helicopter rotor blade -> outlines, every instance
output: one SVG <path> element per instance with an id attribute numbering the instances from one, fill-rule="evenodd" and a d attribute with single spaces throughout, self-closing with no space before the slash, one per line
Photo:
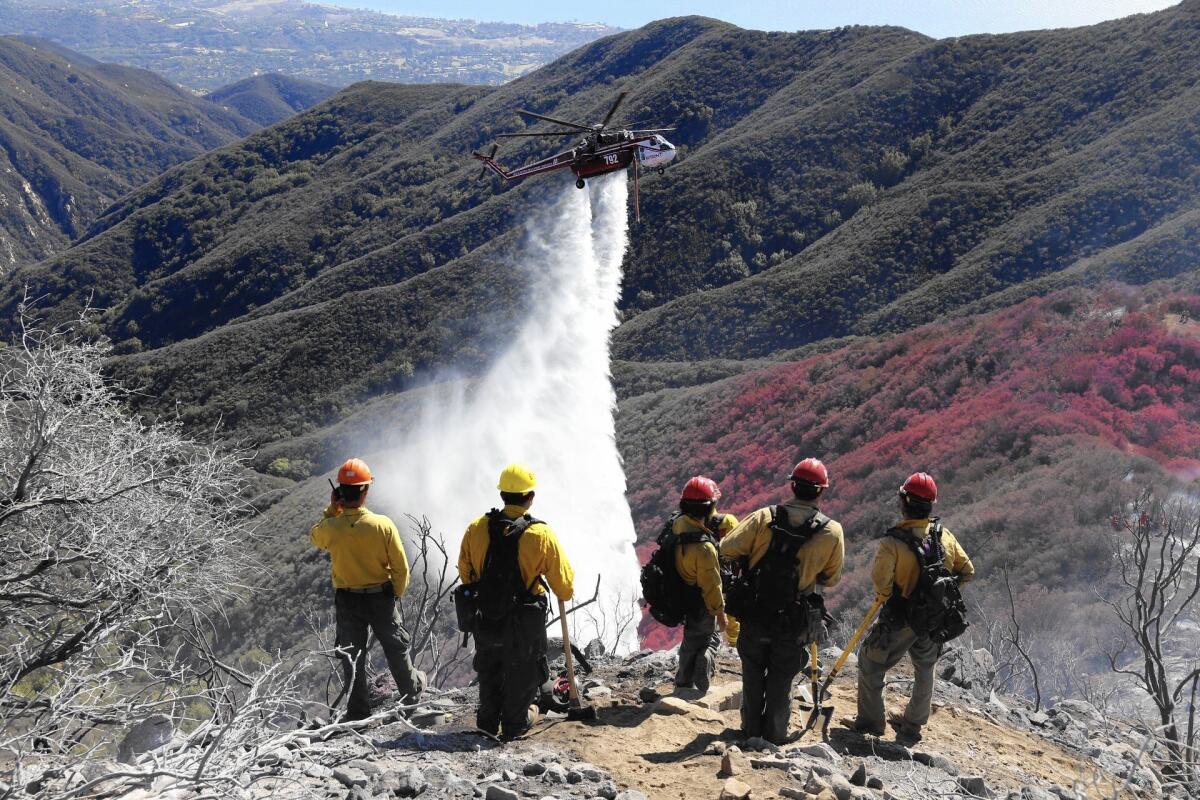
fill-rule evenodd
<path id="1" fill-rule="evenodd" d="M 601 129 L 606 128 L 620 105 L 626 96 L 628 92 L 621 92 L 617 98 L 613 105 L 605 116 L 600 125 Z"/>
<path id="2" fill-rule="evenodd" d="M 668 127 L 664 128 L 644 129 L 637 129 L 628 131 L 632 134 L 636 134 L 657 133 L 673 131 L 677 129 L 673 127 Z"/>
<path id="3" fill-rule="evenodd" d="M 518 113 L 537 119 L 569 127 L 583 131 L 592 131 L 591 127 L 586 126 L 571 122 L 539 114 L 525 110 L 518 110 Z"/>
<path id="4" fill-rule="evenodd" d="M 574 136 L 578 135 L 578 131 L 556 131 L 536 133 L 509 133 L 497 134 L 495 138 L 539 137 L 551 137 Z"/>

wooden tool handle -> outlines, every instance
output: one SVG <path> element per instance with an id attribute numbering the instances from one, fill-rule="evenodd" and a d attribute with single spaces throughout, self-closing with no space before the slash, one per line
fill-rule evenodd
<path id="1" fill-rule="evenodd" d="M 864 632 L 882 605 L 883 601 L 876 598 L 863 620 L 856 630 L 830 673 L 823 684 L 822 691 L 827 689 L 836 675 L 844 665 L 849 655 L 855 648 Z"/>
<path id="2" fill-rule="evenodd" d="M 574 662 L 572 654 L 564 604 L 561 598 L 556 598 L 558 603 L 566 668 L 568 673 L 569 695 L 572 701 L 579 702 L 579 696 L 574 673 Z"/>

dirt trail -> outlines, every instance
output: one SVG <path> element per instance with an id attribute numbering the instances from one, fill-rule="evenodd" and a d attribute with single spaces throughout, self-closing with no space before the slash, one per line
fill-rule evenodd
<path id="1" fill-rule="evenodd" d="M 580 757 L 609 771 L 617 780 L 642 790 L 653 800 L 679 800 L 719 796 L 724 779 L 718 777 L 721 757 L 704 753 L 712 741 L 736 742 L 740 725 L 737 711 L 711 712 L 708 719 L 677 715 L 667 716 L 651 713 L 651 706 L 624 702 L 601 710 L 602 723 L 579 724 L 556 720 L 542 721 L 531 737 L 532 742 L 569 749 Z M 913 749 L 945 757 L 965 774 L 983 775 L 1001 797 L 1010 790 L 1034 784 L 1070 786 L 1075 780 L 1090 785 L 1097 772 L 1080 758 L 1035 735 L 996 724 L 982 714 L 956 707 L 936 706 L 922 742 Z M 906 783 L 915 796 L 939 789 L 949 792 L 958 788 L 950 778 L 945 785 L 928 785 L 928 773 L 901 755 L 898 749 L 849 731 L 840 721 L 855 714 L 854 681 L 843 678 L 834 689 L 835 712 L 830 730 L 830 743 L 844 758 L 840 769 L 848 775 L 859 761 L 876 755 L 892 763 L 867 767 L 874 773 L 884 772 L 885 783 L 902 789 Z M 755 797 L 775 797 L 781 787 L 799 784 L 779 769 L 753 769 L 737 776 L 755 790 Z M 1113 797 L 1111 783 L 1097 780 L 1088 795 L 1097 799 Z M 887 698 L 889 710 L 900 711 L 905 698 L 889 684 Z M 741 681 L 736 675 L 718 675 L 716 686 Z M 803 726 L 802 711 L 793 710 L 792 728 Z M 811 732 L 800 744 L 820 742 L 819 733 Z M 883 742 L 889 743 L 895 736 L 889 731 Z"/>

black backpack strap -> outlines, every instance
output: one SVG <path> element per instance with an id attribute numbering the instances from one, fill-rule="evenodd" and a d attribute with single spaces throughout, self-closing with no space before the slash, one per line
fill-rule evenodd
<path id="1" fill-rule="evenodd" d="M 814 509 L 814 513 L 797 528 L 793 528 L 784 521 L 788 518 L 785 508 L 781 505 L 772 508 L 770 529 L 775 533 L 768 548 L 768 554 L 774 553 L 794 559 L 798 551 L 824 523 L 820 527 L 814 528 L 811 523 L 821 513 Z"/>
<path id="2" fill-rule="evenodd" d="M 930 535 L 933 540 L 933 553 L 937 562 L 944 564 L 945 558 L 945 550 L 942 539 L 943 526 L 938 518 L 931 518 Z"/>
<path id="3" fill-rule="evenodd" d="M 519 557 L 519 542 L 524 533 L 529 527 L 542 521 L 526 514 L 514 520 L 507 517 L 499 509 L 491 509 L 487 515 L 489 522 L 489 543 L 500 537 L 509 536 L 514 536 L 513 545 L 518 561 L 518 571 L 520 566 Z M 489 545 L 483 569 L 487 572 L 492 563 L 492 558 L 497 549 Z M 540 582 L 545 586 L 544 576 L 538 575 L 524 590 L 532 595 L 532 588 Z"/>

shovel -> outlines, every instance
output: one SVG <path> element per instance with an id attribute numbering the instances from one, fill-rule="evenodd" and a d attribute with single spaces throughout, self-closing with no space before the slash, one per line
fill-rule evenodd
<path id="1" fill-rule="evenodd" d="M 882 600 L 876 599 L 849 641 L 833 668 L 822 683 L 818 687 L 817 646 L 815 640 L 810 646 L 810 655 L 812 687 L 812 700 L 811 713 L 805 727 L 796 739 L 802 738 L 806 733 L 814 728 L 818 719 L 822 720 L 821 732 L 823 740 L 828 741 L 828 730 L 834 711 L 833 705 L 824 706 L 823 701 L 831 696 L 828 690 L 834 679 L 845 663 L 849 655 L 856 647 L 867 627 L 875 616 L 882 604 Z"/>
<path id="2" fill-rule="evenodd" d="M 825 690 L 820 684 L 820 672 L 818 656 L 818 642 L 814 639 L 810 644 L 811 707 L 801 706 L 801 710 L 810 712 L 806 725 L 796 738 L 797 741 L 815 727 L 818 720 L 822 721 L 822 738 L 828 740 L 827 732 L 834 710 L 833 705 L 825 706 L 823 701 L 828 695 Z"/>
<path id="3" fill-rule="evenodd" d="M 582 704 L 580 699 L 574 671 L 574 662 L 566 618 L 565 606 L 561 598 L 557 598 L 558 602 L 566 668 L 569 685 L 569 701 L 567 713 L 567 719 L 571 721 L 585 721 L 598 719 L 598 713 L 594 706 Z"/>

